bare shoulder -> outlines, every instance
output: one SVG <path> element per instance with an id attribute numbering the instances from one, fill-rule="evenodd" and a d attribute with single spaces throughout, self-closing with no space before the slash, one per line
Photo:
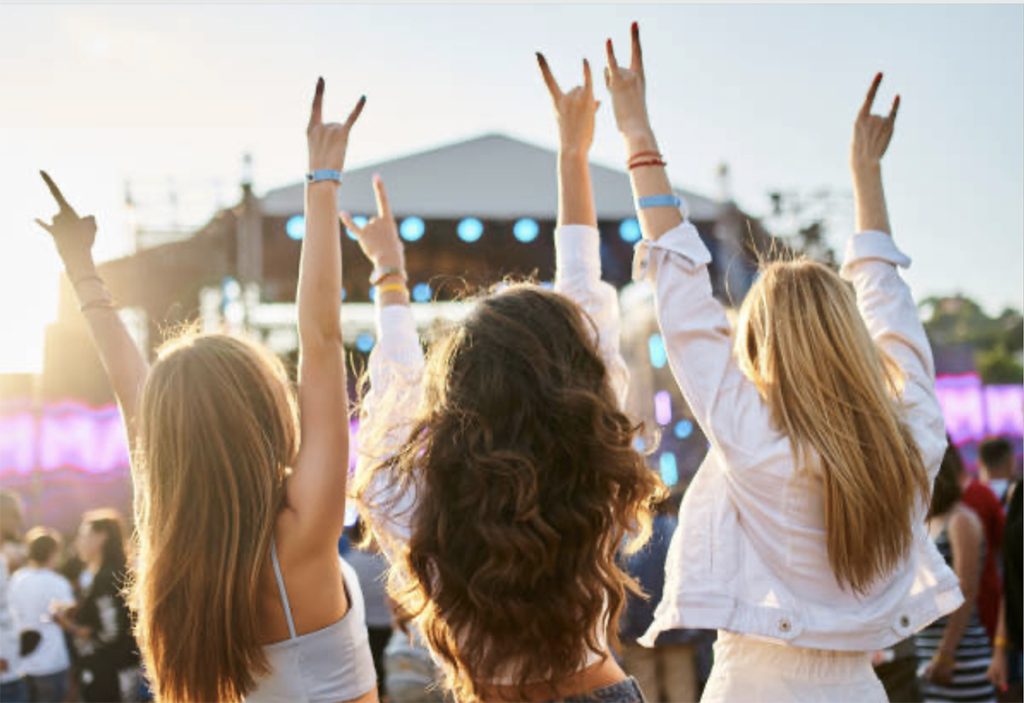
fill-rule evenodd
<path id="1" fill-rule="evenodd" d="M 964 539 L 979 540 L 983 534 L 983 526 L 981 520 L 973 509 L 960 503 L 955 507 L 950 517 L 949 524 L 950 535 L 954 539 L 960 538 Z"/>

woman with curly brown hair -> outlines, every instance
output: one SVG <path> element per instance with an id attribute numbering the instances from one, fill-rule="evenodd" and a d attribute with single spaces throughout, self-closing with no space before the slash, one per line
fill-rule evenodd
<path id="1" fill-rule="evenodd" d="M 599 241 L 587 156 L 592 140 L 596 107 L 588 63 L 584 62 L 585 84 L 563 94 L 541 55 L 537 57 L 555 106 L 560 132 L 558 226 L 555 233 L 557 268 L 554 292 L 532 284 L 508 285 L 479 298 L 470 314 L 434 343 L 424 361 L 406 291 L 403 253 L 380 179 L 375 180 L 380 214 L 361 229 L 343 215 L 376 268 L 371 283 L 377 285 L 379 342 L 369 361 L 370 391 L 363 400 L 359 495 L 366 516 L 396 567 L 390 584 L 393 595 L 415 619 L 460 700 L 642 700 L 642 695 L 609 654 L 626 593 L 637 586 L 615 561 L 616 552 L 624 538 L 637 548 L 649 534 L 651 502 L 663 491 L 659 480 L 631 445 L 640 428 L 620 409 L 629 376 L 619 353 L 617 294 L 601 280 Z"/>

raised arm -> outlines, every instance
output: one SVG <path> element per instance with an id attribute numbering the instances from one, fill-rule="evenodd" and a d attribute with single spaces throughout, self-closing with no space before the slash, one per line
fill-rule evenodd
<path id="1" fill-rule="evenodd" d="M 556 257 L 555 289 L 575 301 L 594 321 L 598 337 L 598 345 L 608 370 L 612 389 L 620 404 L 624 404 L 628 387 L 629 371 L 620 353 L 620 323 L 617 291 L 601 279 L 600 241 L 589 166 L 589 152 L 593 142 L 595 114 L 599 104 L 594 98 L 591 71 L 588 60 L 583 61 L 583 84 L 565 92 L 561 90 L 542 54 L 537 53 L 538 64 L 552 100 L 560 135 L 558 162 L 558 217 L 555 235 Z"/>
<path id="2" fill-rule="evenodd" d="M 910 289 L 899 273 L 898 268 L 910 266 L 910 259 L 898 249 L 893 241 L 883 187 L 881 162 L 892 138 L 900 99 L 897 95 L 887 116 L 872 115 L 870 111 L 883 76 L 879 73 L 875 77 L 856 117 L 850 153 L 850 163 L 854 189 L 857 233 L 848 242 L 842 275 L 854 285 L 859 310 L 876 344 L 900 369 L 905 377 L 901 400 L 905 408 L 904 415 L 923 456 L 926 468 L 933 479 L 946 448 L 946 439 L 942 412 L 934 392 L 935 372 L 931 348 Z"/>
<path id="3" fill-rule="evenodd" d="M 321 78 L 317 84 L 307 131 L 310 171 L 313 176 L 306 189 L 306 231 L 302 246 L 297 296 L 299 343 L 299 366 L 298 389 L 301 435 L 301 444 L 294 472 L 288 482 L 287 494 L 289 506 L 297 517 L 299 531 L 306 544 L 335 545 L 343 529 L 348 457 L 348 403 L 340 313 L 342 282 L 340 231 L 338 217 L 337 194 L 350 131 L 366 102 L 362 97 L 343 123 L 323 123 L 322 116 L 324 82 Z"/>
<path id="4" fill-rule="evenodd" d="M 636 199 L 669 195 L 673 192 L 649 117 L 646 102 L 646 81 L 638 25 L 635 21 L 631 27 L 631 59 L 629 68 L 618 65 L 611 38 L 606 40 L 607 65 L 605 69 L 606 84 L 612 96 L 616 122 L 625 143 L 629 159 L 632 189 Z M 638 208 L 638 216 L 645 239 L 656 240 L 666 233 L 682 224 L 684 219 L 677 205 Z"/>
<path id="5" fill-rule="evenodd" d="M 137 430 L 137 414 L 140 395 L 148 373 L 148 364 L 119 316 L 111 295 L 96 270 L 91 251 L 97 228 L 94 216 L 80 217 L 47 173 L 41 170 L 41 175 L 59 207 L 59 211 L 50 224 L 38 219 L 35 221 L 52 236 L 76 295 L 118 403 L 125 423 L 130 445 L 134 446 Z"/>
<path id="6" fill-rule="evenodd" d="M 713 445 L 729 456 L 728 467 L 741 469 L 746 461 L 754 459 L 767 433 L 773 433 L 765 406 L 753 385 L 741 373 L 732 354 L 731 330 L 722 305 L 713 297 L 708 265 L 712 258 L 694 226 L 684 216 L 681 203 L 674 194 L 648 116 L 644 70 L 638 25 L 632 24 L 632 56 L 629 68 L 618 65 L 610 39 L 607 44 L 606 82 L 612 97 L 617 124 L 626 144 L 638 216 L 644 238 L 636 247 L 633 277 L 649 279 L 654 286 L 656 310 L 671 370 L 698 423 Z"/>
<path id="7" fill-rule="evenodd" d="M 412 421 L 420 404 L 424 358 L 409 302 L 404 252 L 385 187 L 380 177 L 375 175 L 373 182 L 378 212 L 364 227 L 358 226 L 347 212 L 341 212 L 341 218 L 348 230 L 356 236 L 362 250 L 374 267 L 370 283 L 376 286 L 377 343 L 370 355 L 369 364 L 370 388 L 360 403 L 360 448 L 357 460 L 358 492 L 380 545 L 389 559 L 395 559 L 396 551 L 409 538 L 409 509 L 415 504 L 415 488 L 400 484 L 382 470 L 373 475 L 383 461 L 396 452 L 408 437 Z"/>

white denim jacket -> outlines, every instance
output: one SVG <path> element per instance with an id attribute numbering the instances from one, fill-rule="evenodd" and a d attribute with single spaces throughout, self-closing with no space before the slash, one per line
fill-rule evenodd
<path id="1" fill-rule="evenodd" d="M 407 438 L 422 399 L 424 358 L 412 310 L 409 306 L 377 306 L 378 343 L 370 355 L 368 366 L 371 388 L 362 402 L 360 437 L 376 438 L 372 447 L 361 446 L 357 462 L 357 473 L 371 470 L 376 461 L 397 450 Z M 602 281 L 598 229 L 583 225 L 567 225 L 555 229 L 556 266 L 555 290 L 575 301 L 593 321 L 599 349 L 609 372 L 612 389 L 622 405 L 628 390 L 629 373 L 620 352 L 620 319 L 617 293 L 614 287 Z M 372 483 L 374 499 L 389 498 L 394 501 L 394 510 L 374 515 L 374 533 L 385 554 L 393 562 L 407 545 L 411 533 L 410 522 L 416 503 L 416 486 L 398 486 L 379 473 Z M 510 663 L 493 682 L 500 684 L 517 682 L 514 663 Z M 600 661 L 600 655 L 589 653 L 585 666 Z M 597 634 L 597 641 L 604 644 L 606 637 L 603 627 Z"/>
<path id="2" fill-rule="evenodd" d="M 862 595 L 839 586 L 828 563 L 821 485 L 807 472 L 797 472 L 790 440 L 773 427 L 766 404 L 733 359 L 730 327 L 722 306 L 712 295 L 707 265 L 712 259 L 693 225 L 687 221 L 655 241 L 642 240 L 635 251 L 634 276 L 653 281 L 659 322 L 673 373 L 709 443 L 710 451 L 685 494 L 666 565 L 666 585 L 652 625 L 640 642 L 650 647 L 661 631 L 679 627 L 716 628 L 817 649 L 861 651 L 888 648 L 963 603 L 956 575 L 949 569 L 927 535 L 924 504 L 914 518 L 914 540 L 905 564 Z M 943 417 L 934 392 L 934 367 L 930 348 L 909 289 L 896 270 L 910 263 L 885 232 L 868 231 L 850 238 L 841 274 L 854 285 L 860 311 L 875 342 L 898 363 L 907 377 L 901 400 L 905 421 L 922 453 L 930 482 L 935 479 L 946 445 Z"/>

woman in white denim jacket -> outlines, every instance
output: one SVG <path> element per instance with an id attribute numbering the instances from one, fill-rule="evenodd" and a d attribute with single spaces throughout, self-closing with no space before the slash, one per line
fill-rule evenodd
<path id="1" fill-rule="evenodd" d="M 606 76 L 618 125 L 629 149 L 633 187 L 644 238 L 635 251 L 634 276 L 653 282 L 659 322 L 673 373 L 710 444 L 709 453 L 685 495 L 666 567 L 667 584 L 652 627 L 641 642 L 651 645 L 659 632 L 676 627 L 718 628 L 717 658 L 704 700 L 885 700 L 885 693 L 871 669 L 868 652 L 891 646 L 961 604 L 957 581 L 928 538 L 924 520 L 930 488 L 946 446 L 942 414 L 935 395 L 932 355 L 911 294 L 896 268 L 911 263 L 892 243 L 881 183 L 880 162 L 891 136 L 899 98 L 886 118 L 869 114 L 881 75 L 877 76 L 857 119 L 851 155 L 860 233 L 850 240 L 841 274 L 852 285 L 855 297 L 831 270 L 808 261 L 768 264 L 740 312 L 735 341 L 722 305 L 713 297 L 708 272 L 711 254 L 674 199 L 647 115 L 643 66 L 636 24 L 630 67 L 619 67 L 609 39 Z"/>

